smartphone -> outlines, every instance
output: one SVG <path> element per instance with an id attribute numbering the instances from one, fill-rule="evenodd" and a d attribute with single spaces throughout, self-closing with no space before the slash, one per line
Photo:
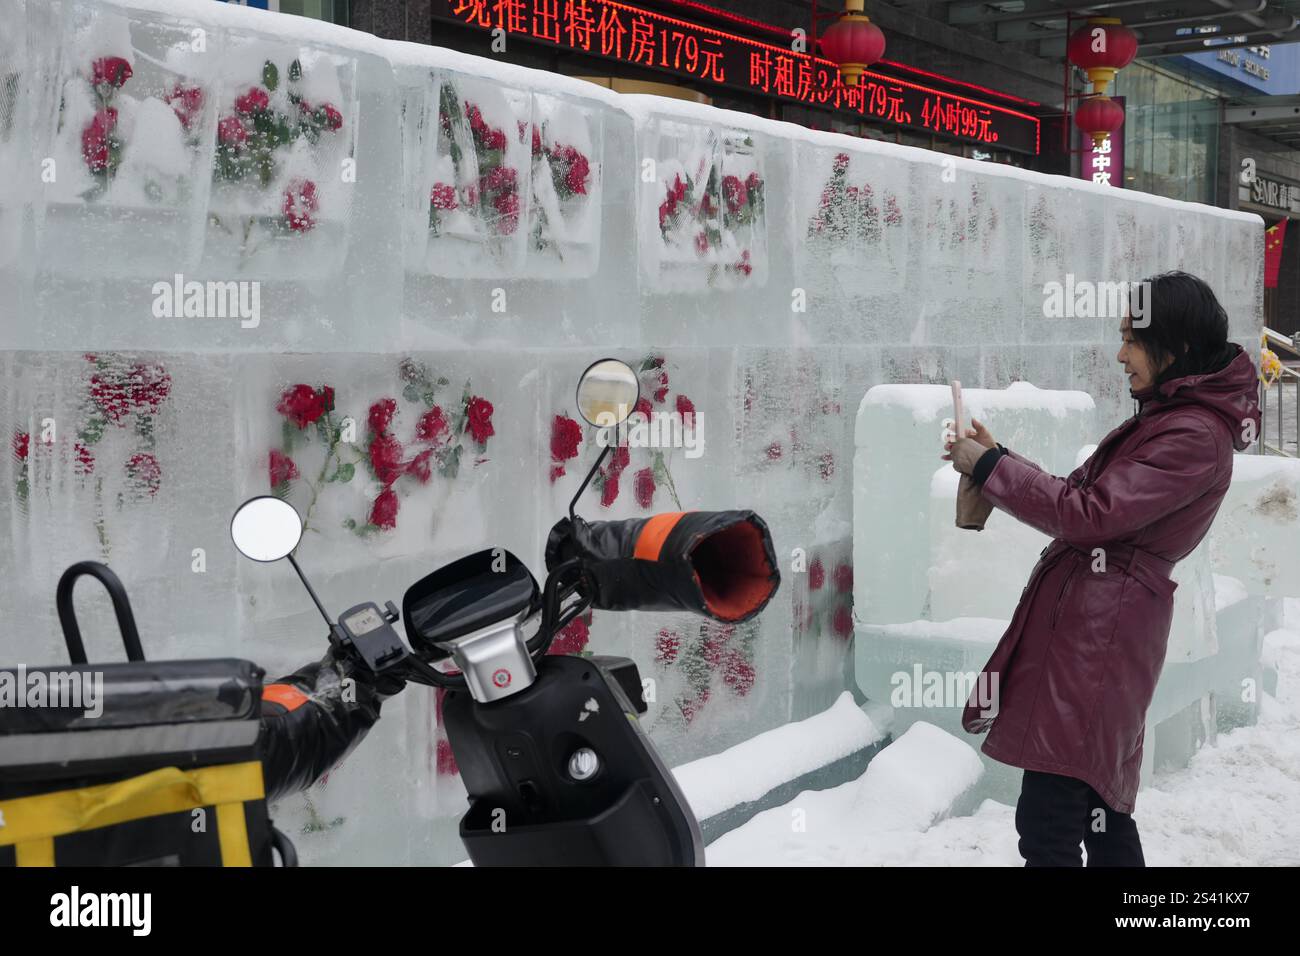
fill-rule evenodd
<path id="1" fill-rule="evenodd" d="M 954 411 L 953 420 L 953 432 L 957 439 L 965 437 L 966 431 L 966 423 L 960 381 L 954 380 L 951 384 Z"/>

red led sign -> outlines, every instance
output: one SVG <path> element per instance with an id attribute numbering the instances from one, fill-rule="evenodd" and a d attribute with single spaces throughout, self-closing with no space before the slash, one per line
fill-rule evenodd
<path id="1" fill-rule="evenodd" d="M 434 17 L 492 31 L 497 30 L 576 51 L 690 77 L 702 81 L 849 111 L 878 121 L 920 128 L 982 144 L 1037 154 L 1041 126 L 1036 116 L 871 71 L 864 71 L 860 87 L 844 87 L 831 61 L 611 0 L 433 0 Z"/>

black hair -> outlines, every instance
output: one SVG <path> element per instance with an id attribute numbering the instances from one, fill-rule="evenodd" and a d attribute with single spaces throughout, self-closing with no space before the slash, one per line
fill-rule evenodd
<path id="1" fill-rule="evenodd" d="M 1228 339 L 1228 317 L 1208 284 L 1200 278 L 1181 271 L 1170 271 L 1149 278 L 1131 291 L 1131 305 L 1138 307 L 1129 314 L 1142 313 L 1131 328 L 1132 337 L 1143 347 L 1156 369 L 1168 358 L 1173 358 L 1168 367 L 1154 378 L 1156 385 L 1184 376 L 1205 374 L 1220 370 L 1234 357 L 1236 350 Z"/>

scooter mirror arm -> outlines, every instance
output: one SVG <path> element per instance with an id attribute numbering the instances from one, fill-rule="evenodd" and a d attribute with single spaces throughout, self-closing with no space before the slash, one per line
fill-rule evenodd
<path id="1" fill-rule="evenodd" d="M 576 505 L 583 493 L 594 477 L 598 469 L 610 452 L 613 446 L 607 443 L 589 471 L 570 504 L 569 509 L 569 514 L 570 520 L 574 519 Z"/>

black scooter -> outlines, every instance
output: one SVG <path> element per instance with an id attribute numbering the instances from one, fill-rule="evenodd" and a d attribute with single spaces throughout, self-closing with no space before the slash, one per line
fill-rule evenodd
<path id="1" fill-rule="evenodd" d="M 372 673 L 447 689 L 442 715 L 470 802 L 459 832 L 474 865 L 704 865 L 700 825 L 638 721 L 647 709 L 636 664 L 628 658 L 546 655 L 554 636 L 586 610 L 689 610 L 734 624 L 760 613 L 779 587 L 779 573 L 768 528 L 759 516 L 749 511 L 675 513 L 617 522 L 586 522 L 574 512 L 578 500 L 613 446 L 607 443 L 547 541 L 547 580 L 542 588 L 520 559 L 501 549 L 480 551 L 439 569 L 407 589 L 400 614 L 392 602 L 359 604 L 332 621 L 293 557 L 303 531 L 300 518 L 290 504 L 269 495 L 252 499 L 237 510 L 231 528 L 236 547 L 259 562 L 288 558 L 326 621 L 333 646 Z M 576 407 L 590 425 L 611 430 L 628 418 L 639 397 L 639 379 L 626 363 L 608 358 L 591 365 L 579 379 Z M 409 648 L 392 626 L 403 619 Z"/>

